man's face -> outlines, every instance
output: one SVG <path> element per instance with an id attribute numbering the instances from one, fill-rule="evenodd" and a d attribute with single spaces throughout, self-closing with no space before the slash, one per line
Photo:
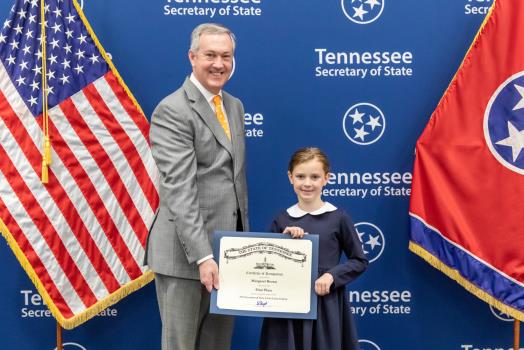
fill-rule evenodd
<path id="1" fill-rule="evenodd" d="M 203 34 L 200 36 L 199 49 L 195 52 L 189 51 L 189 58 L 193 68 L 193 73 L 197 80 L 210 92 L 216 94 L 221 90 L 229 78 L 231 74 L 233 62 L 233 46 L 232 41 L 229 35 L 225 34 Z"/>

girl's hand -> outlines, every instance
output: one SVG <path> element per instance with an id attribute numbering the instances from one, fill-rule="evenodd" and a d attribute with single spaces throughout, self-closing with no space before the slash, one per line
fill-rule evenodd
<path id="1" fill-rule="evenodd" d="M 325 273 L 315 281 L 315 291 L 319 296 L 323 296 L 329 294 L 331 285 L 333 284 L 334 280 L 333 276 L 329 273 Z"/>
<path id="2" fill-rule="evenodd" d="M 283 233 L 287 233 L 291 235 L 292 238 L 301 238 L 303 237 L 305 233 L 303 229 L 299 227 L 286 227 L 283 232 Z"/>

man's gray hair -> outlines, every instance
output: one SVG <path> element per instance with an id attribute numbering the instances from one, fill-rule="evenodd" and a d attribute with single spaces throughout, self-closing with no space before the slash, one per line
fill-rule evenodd
<path id="1" fill-rule="evenodd" d="M 190 51 L 194 53 L 198 52 L 200 38 L 202 34 L 228 34 L 232 40 L 233 50 L 234 52 L 236 45 L 236 39 L 234 34 L 231 30 L 224 26 L 220 24 L 214 23 L 204 23 L 197 26 L 193 31 L 191 35 Z"/>

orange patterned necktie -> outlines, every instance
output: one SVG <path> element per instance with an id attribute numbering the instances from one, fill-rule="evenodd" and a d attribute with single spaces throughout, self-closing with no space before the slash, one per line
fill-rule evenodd
<path id="1" fill-rule="evenodd" d="M 223 111 L 221 102 L 221 98 L 218 94 L 213 97 L 213 100 L 215 107 L 217 119 L 224 130 L 229 140 L 231 140 L 231 136 L 228 121 L 227 121 Z"/>

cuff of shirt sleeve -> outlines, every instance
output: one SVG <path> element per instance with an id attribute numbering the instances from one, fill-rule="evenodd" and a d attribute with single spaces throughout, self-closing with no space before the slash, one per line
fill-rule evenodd
<path id="1" fill-rule="evenodd" d="M 200 258 L 197 262 L 196 261 L 197 265 L 199 265 L 205 261 L 210 260 L 208 259 L 213 259 L 213 255 L 209 255 L 205 257 L 201 259 Z"/>

